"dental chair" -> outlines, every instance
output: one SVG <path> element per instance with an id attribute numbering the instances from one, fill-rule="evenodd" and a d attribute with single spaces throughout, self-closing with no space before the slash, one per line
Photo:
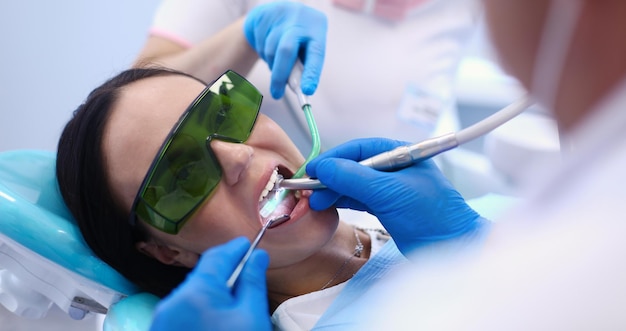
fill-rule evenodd
<path id="1" fill-rule="evenodd" d="M 93 254 L 84 241 L 76 224 L 61 198 L 55 175 L 55 153 L 46 151 L 24 150 L 0 152 L 0 304 L 12 313 L 28 319 L 42 319 L 54 304 L 73 319 L 80 320 L 91 314 L 105 314 L 102 327 L 103 331 L 141 331 L 149 329 L 153 312 L 159 298 L 147 293 L 142 293 L 130 282 Z M 511 203 L 502 197 L 486 195 L 469 203 L 486 217 L 498 214 Z M 358 221 L 363 226 L 363 212 L 353 219 Z M 342 214 L 346 221 L 350 222 L 353 214 Z M 372 216 L 372 222 L 379 222 Z M 355 211 L 342 210 L 343 213 Z"/>
<path id="2" fill-rule="evenodd" d="M 139 291 L 136 287 L 108 265 L 95 256 L 83 240 L 79 229 L 65 205 L 59 192 L 55 174 L 55 154 L 47 151 L 19 150 L 0 152 L 0 304 L 12 313 L 28 319 L 39 319 L 44 317 L 54 304 L 74 320 L 81 320 L 89 314 L 104 314 L 103 331 L 130 330 L 148 330 L 153 310 L 159 298 Z"/>

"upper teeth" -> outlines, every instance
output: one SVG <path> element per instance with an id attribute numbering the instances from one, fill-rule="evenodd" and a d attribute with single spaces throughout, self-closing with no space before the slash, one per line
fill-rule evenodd
<path id="1" fill-rule="evenodd" d="M 259 198 L 259 202 L 263 200 L 269 193 L 274 187 L 279 175 L 277 170 L 279 169 L 275 168 L 272 173 L 269 180 L 266 185 L 261 194 Z"/>

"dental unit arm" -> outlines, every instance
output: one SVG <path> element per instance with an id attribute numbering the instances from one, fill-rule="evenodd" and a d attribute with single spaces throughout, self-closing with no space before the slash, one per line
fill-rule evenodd
<path id="1" fill-rule="evenodd" d="M 398 147 L 390 151 L 382 153 L 358 162 L 363 165 L 377 170 L 386 171 L 392 171 L 399 170 L 432 157 L 461 145 L 470 141 L 489 132 L 513 118 L 522 112 L 533 103 L 528 97 L 524 97 L 519 100 L 511 104 L 494 114 L 479 122 L 456 133 L 450 133 L 440 136 L 432 138 L 413 144 Z M 321 189 L 326 188 L 318 179 L 304 178 L 294 178 L 290 179 L 281 179 L 275 187 L 294 190 L 303 189 Z"/>

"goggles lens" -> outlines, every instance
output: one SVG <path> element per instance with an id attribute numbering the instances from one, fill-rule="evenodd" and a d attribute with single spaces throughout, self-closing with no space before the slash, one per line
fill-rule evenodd
<path id="1" fill-rule="evenodd" d="M 176 234 L 193 213 L 214 191 L 221 179 L 222 169 L 210 146 L 210 140 L 215 139 L 242 144 L 248 139 L 258 115 L 262 99 L 261 93 L 247 80 L 233 71 L 227 71 L 214 82 L 205 88 L 181 116 L 166 139 L 146 175 L 133 204 L 129 221 L 134 226 L 137 216 L 159 230 L 172 234 Z"/>

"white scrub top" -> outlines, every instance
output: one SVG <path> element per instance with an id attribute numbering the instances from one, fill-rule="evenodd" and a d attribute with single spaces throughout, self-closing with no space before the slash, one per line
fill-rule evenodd
<path id="1" fill-rule="evenodd" d="M 394 304 L 382 306 L 382 310 L 372 311 L 376 322 L 368 320 L 366 325 L 392 330 L 622 330 L 626 328 L 626 181 L 626 82 L 568 137 L 572 142 L 575 150 L 563 158 L 562 164 L 552 169 L 534 168 L 535 181 L 529 189 L 529 199 L 496 222 L 489 237 L 476 253 L 448 263 L 439 263 L 433 261 L 451 261 L 447 258 L 438 258 L 434 251 L 412 257 L 414 264 L 394 281 L 380 288 L 375 296 L 377 300 L 390 299 Z"/>
<path id="2" fill-rule="evenodd" d="M 349 10 L 335 4 L 330 0 L 311 0 L 303 2 L 324 12 L 328 17 L 328 31 L 325 63 L 317 91 L 310 99 L 314 116 L 317 122 L 323 147 L 328 148 L 351 139 L 361 137 L 381 136 L 410 141 L 417 141 L 431 135 L 441 112 L 456 112 L 452 92 L 452 86 L 458 64 L 466 43 L 478 22 L 480 10 L 477 0 L 423 0 L 404 20 L 392 21 L 360 11 Z M 243 15 L 256 4 L 268 1 L 250 0 L 188 0 L 184 1 L 164 0 L 155 17 L 151 33 L 176 41 L 184 46 L 190 46 L 210 36 Z M 265 62 L 259 61 L 248 77 L 265 96 L 262 110 L 280 124 L 306 155 L 310 149 L 310 137 L 304 116 L 292 94 L 288 91 L 285 100 L 275 101 L 269 93 L 270 72 Z"/>

